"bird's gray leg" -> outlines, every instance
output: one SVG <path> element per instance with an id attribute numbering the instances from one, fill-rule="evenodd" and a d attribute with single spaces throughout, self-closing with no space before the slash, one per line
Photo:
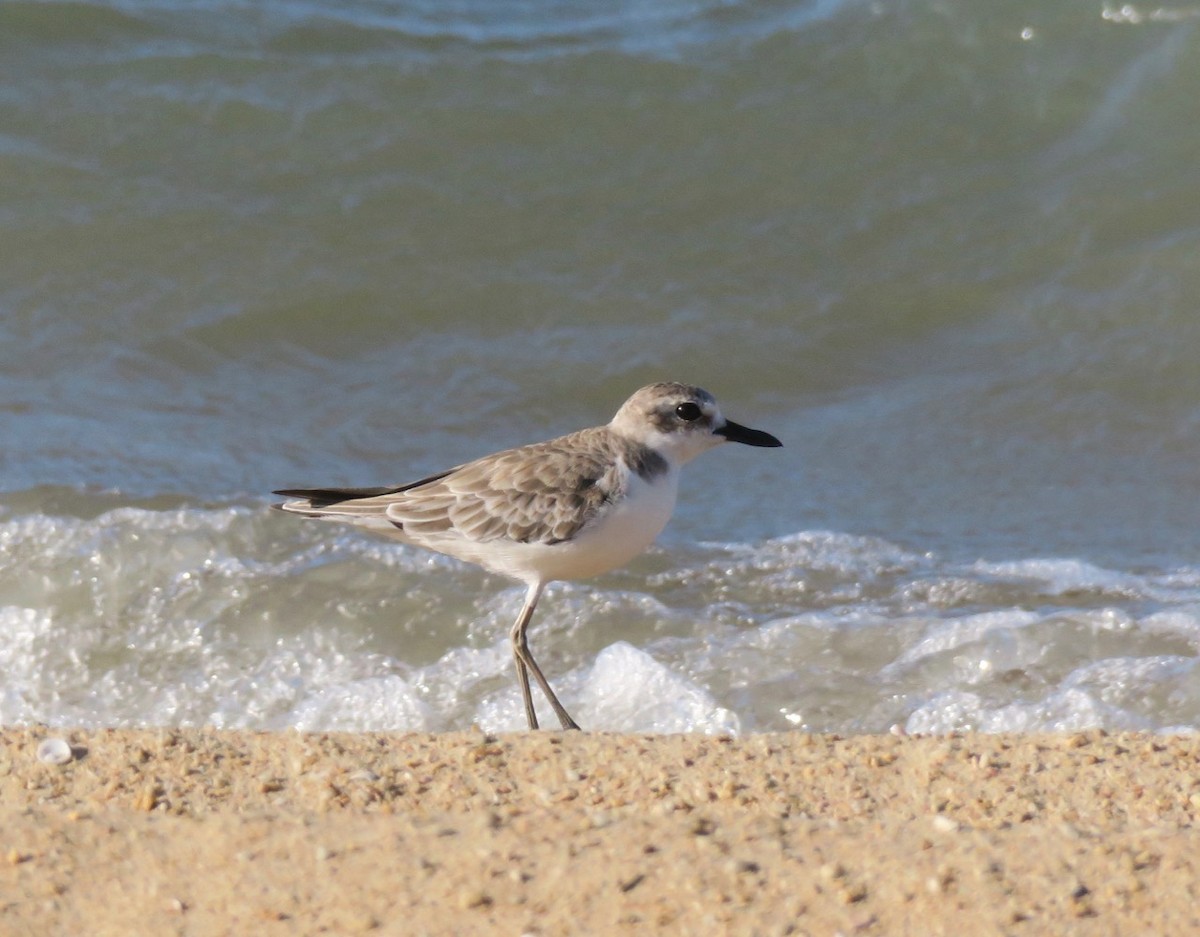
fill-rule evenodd
<path id="1" fill-rule="evenodd" d="M 532 699 L 527 673 L 531 671 L 555 712 L 563 729 L 580 729 L 560 702 L 540 669 L 528 647 L 526 630 L 545 583 L 535 583 L 530 586 L 520 613 L 510 632 L 513 653 L 530 729 L 538 729 L 538 722 Z"/>
<path id="2" fill-rule="evenodd" d="M 543 588 L 543 584 L 530 585 L 523 607 L 509 633 L 518 680 L 522 694 L 529 728 L 535 731 L 538 727 L 538 721 L 531 694 L 525 657 L 530 657 L 525 636 L 525 632 Z"/>

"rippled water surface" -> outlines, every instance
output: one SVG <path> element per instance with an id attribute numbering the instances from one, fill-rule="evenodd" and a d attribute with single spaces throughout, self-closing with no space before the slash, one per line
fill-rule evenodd
<path id="1" fill-rule="evenodd" d="M 266 511 L 272 487 L 402 482 L 499 448 L 605 421 L 635 387 L 680 378 L 713 390 L 731 418 L 776 433 L 783 450 L 720 449 L 687 466 L 675 520 L 650 554 L 596 581 L 551 586 L 530 632 L 533 648 L 573 714 L 588 728 L 669 731 L 1045 729 L 1097 726 L 1166 730 L 1200 725 L 1200 315 L 1200 195 L 1195 169 L 1200 7 L 1033 3 L 585 3 L 15 2 L 0 5 L 0 395 L 0 721 L 378 729 L 520 728 L 524 721 L 506 642 L 521 588 L 441 557 Z"/>

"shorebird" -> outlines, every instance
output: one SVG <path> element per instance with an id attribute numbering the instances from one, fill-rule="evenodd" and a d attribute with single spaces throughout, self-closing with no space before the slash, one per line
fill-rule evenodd
<path id="1" fill-rule="evenodd" d="M 730 441 L 763 448 L 783 445 L 775 436 L 726 420 L 712 395 L 700 388 L 679 383 L 655 383 L 635 391 L 607 425 L 584 429 L 551 440 L 501 451 L 398 487 L 286 489 L 273 492 L 289 499 L 273 507 L 304 516 L 350 523 L 407 543 L 461 559 L 526 584 L 525 600 L 509 635 L 529 729 L 539 728 L 528 676 L 531 671 L 565 730 L 580 728 L 558 699 L 529 649 L 526 631 L 545 586 L 552 581 L 588 578 L 622 566 L 649 546 L 664 528 L 674 509 L 681 466 L 708 449 Z"/>

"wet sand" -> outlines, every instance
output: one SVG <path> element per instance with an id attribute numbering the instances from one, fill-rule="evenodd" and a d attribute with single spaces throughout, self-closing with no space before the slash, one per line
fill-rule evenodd
<path id="1" fill-rule="evenodd" d="M 565 935 L 586 933 L 905 934 L 1136 934 L 1200 932 L 1200 737 L 1130 734 L 845 738 L 791 734 L 739 738 L 558 733 L 413 735 L 258 733 L 205 730 L 63 730 L 33 727 L 0 729 L 0 932 L 13 935 L 477 933 Z M 63 737 L 75 748 L 73 760 L 59 766 L 38 761 L 38 742 Z"/>

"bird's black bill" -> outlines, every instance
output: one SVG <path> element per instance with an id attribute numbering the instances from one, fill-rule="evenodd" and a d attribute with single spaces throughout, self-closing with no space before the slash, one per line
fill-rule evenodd
<path id="1" fill-rule="evenodd" d="M 752 429 L 727 420 L 723 426 L 712 431 L 717 435 L 723 436 L 730 441 L 758 447 L 781 447 L 782 443 L 775 436 L 760 430 Z"/>

